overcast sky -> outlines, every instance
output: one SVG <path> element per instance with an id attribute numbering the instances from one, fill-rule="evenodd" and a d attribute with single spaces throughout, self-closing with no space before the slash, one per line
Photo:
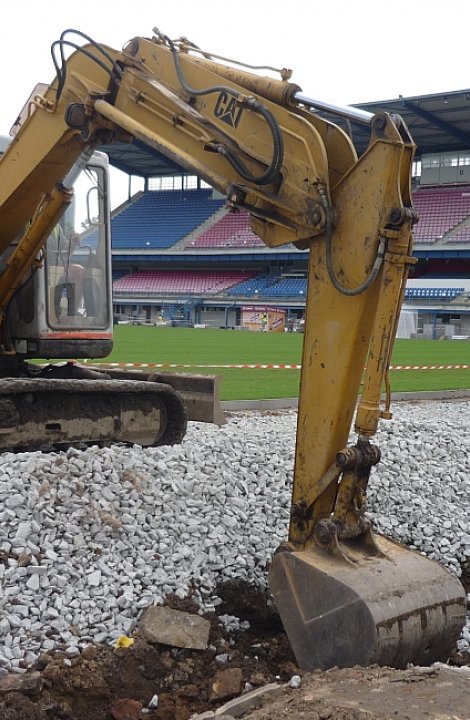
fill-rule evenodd
<path id="1" fill-rule="evenodd" d="M 222 0 L 128 0 L 11 0 L 3 2 L 0 36 L 1 83 L 0 134 L 6 135 L 36 83 L 53 81 L 54 71 L 49 48 L 66 27 L 81 30 L 97 41 L 117 49 L 134 36 L 151 36 L 154 26 L 173 38 L 185 36 L 205 50 L 245 62 L 292 68 L 292 80 L 301 86 L 305 95 L 337 104 L 347 104 L 466 89 L 470 87 L 470 65 L 469 56 L 470 0 L 395 0 L 391 2 L 376 0 Z"/>

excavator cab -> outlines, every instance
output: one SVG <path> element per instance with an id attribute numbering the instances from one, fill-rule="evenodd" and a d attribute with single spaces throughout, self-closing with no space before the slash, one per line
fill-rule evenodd
<path id="1" fill-rule="evenodd" d="M 62 179 L 50 192 L 43 192 L 45 174 L 57 171 L 57 162 L 44 161 L 45 170 L 35 166 L 36 186 L 28 176 L 28 151 L 40 148 L 40 142 L 22 144 L 21 127 L 13 139 L 0 145 L 7 159 L 13 146 L 23 160 L 26 188 L 12 193 L 12 206 L 21 208 L 25 221 L 20 224 L 15 215 L 0 207 L 12 227 L 3 222 L 3 251 L 0 261 L 0 439 L 0 450 L 17 451 L 36 449 L 49 450 L 97 443 L 101 445 L 122 442 L 152 445 L 180 443 L 185 435 L 188 419 L 224 425 L 225 417 L 219 404 L 219 377 L 184 374 L 129 372 L 96 368 L 75 362 L 81 358 L 104 358 L 110 354 L 113 344 L 111 253 L 108 156 L 87 146 Z M 25 115 L 25 130 L 33 128 L 40 112 Z M 4 173 L 5 184 L 16 179 L 14 161 Z M 68 362 L 32 364 L 29 359 L 62 359 Z"/>
<path id="2" fill-rule="evenodd" d="M 17 353 L 24 357 L 67 358 L 99 358 L 108 356 L 112 348 L 112 318 L 110 216 L 108 185 L 108 160 L 106 154 L 95 152 L 91 157 L 83 156 L 69 175 L 68 183 L 73 187 L 73 200 L 51 232 L 46 244 L 43 264 L 35 269 L 29 279 L 14 297 L 9 309 L 9 324 L 11 340 Z"/>

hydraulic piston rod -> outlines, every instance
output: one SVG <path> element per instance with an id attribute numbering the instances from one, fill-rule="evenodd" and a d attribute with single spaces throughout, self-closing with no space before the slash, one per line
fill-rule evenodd
<path id="1" fill-rule="evenodd" d="M 351 106 L 343 106 L 331 104 L 323 101 L 307 97 L 307 96 L 299 92 L 296 92 L 292 99 L 296 102 L 303 105 L 337 115 L 353 121 L 368 125 L 370 125 L 374 114 Z"/>

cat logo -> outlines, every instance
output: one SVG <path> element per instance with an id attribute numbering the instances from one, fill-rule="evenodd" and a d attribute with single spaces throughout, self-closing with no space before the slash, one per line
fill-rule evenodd
<path id="1" fill-rule="evenodd" d="M 242 106 L 238 105 L 236 100 L 233 96 L 229 96 L 225 91 L 221 91 L 217 100 L 214 111 L 214 115 L 225 123 L 237 129 L 243 110 Z"/>

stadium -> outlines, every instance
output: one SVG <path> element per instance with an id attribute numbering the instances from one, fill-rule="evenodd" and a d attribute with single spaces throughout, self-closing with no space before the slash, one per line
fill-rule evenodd
<path id="1" fill-rule="evenodd" d="M 113 166 L 129 175 L 142 178 L 143 188 L 114 210 L 112 220 L 114 313 L 116 322 L 265 330 L 301 330 L 307 287 L 307 252 L 290 245 L 271 250 L 252 232 L 248 212 L 229 213 L 223 197 L 198 178 L 190 175 L 155 151 L 138 142 L 131 145 L 120 144 L 103 147 Z M 414 233 L 414 257 L 418 260 L 410 273 L 397 337 L 467 339 L 470 331 L 470 90 L 362 103 L 355 107 L 374 113 L 384 111 L 402 115 L 417 146 L 414 165 L 413 201 L 420 218 Z M 367 148 L 368 136 L 363 124 L 349 122 L 342 125 L 351 136 L 359 156 Z M 318 112 L 341 127 L 342 121 L 327 111 Z"/>

